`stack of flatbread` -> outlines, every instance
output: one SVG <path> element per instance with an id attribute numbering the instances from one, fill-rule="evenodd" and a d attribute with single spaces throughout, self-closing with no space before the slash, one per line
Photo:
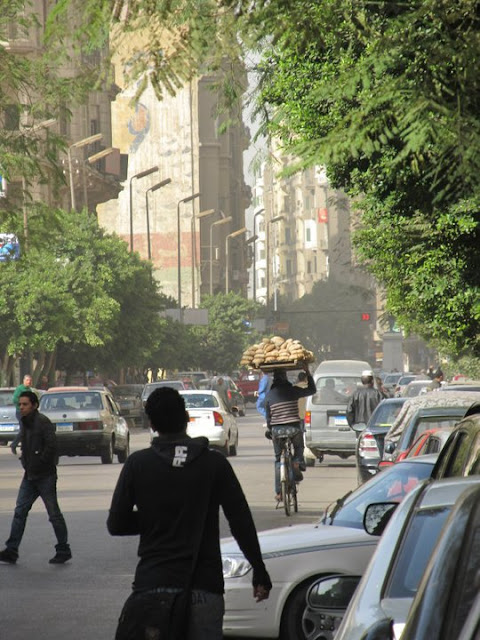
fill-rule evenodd
<path id="1" fill-rule="evenodd" d="M 240 363 L 241 366 L 259 368 L 263 365 L 286 364 L 291 364 L 301 362 L 305 362 L 309 363 L 314 361 L 314 356 L 312 352 L 304 348 L 300 341 L 290 338 L 286 339 L 279 336 L 275 336 L 271 338 L 264 338 L 260 343 L 252 345 L 244 351 Z"/>

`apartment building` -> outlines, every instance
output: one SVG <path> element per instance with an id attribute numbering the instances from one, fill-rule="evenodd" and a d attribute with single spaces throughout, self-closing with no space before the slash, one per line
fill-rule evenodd
<path id="1" fill-rule="evenodd" d="M 61 106 L 57 117 L 45 119 L 33 116 L 26 106 L 37 101 L 37 96 L 29 94 L 28 78 L 20 94 L 11 92 L 11 100 L 0 107 L 0 127 L 10 132 L 21 131 L 30 135 L 46 139 L 50 131 L 63 136 L 67 143 L 67 152 L 59 155 L 57 161 L 64 178 L 59 185 L 54 179 L 38 180 L 28 187 L 29 202 L 37 201 L 53 206 L 78 209 L 85 207 L 93 213 L 98 203 L 116 196 L 120 190 L 120 155 L 118 149 L 113 149 L 111 143 L 111 119 L 110 106 L 116 91 L 115 87 L 105 83 L 89 93 L 82 105 L 67 103 Z M 0 35 L 0 39 L 8 55 L 23 56 L 33 58 L 42 52 L 45 27 L 50 5 L 42 0 L 33 0 L 25 9 L 26 15 L 35 14 L 36 21 L 27 28 L 19 13 L 15 19 L 3 21 L 3 31 Z M 69 60 L 62 63 L 56 71 L 63 77 L 74 77 L 79 71 L 84 72 L 90 68 L 94 70 L 100 65 L 104 51 L 88 56 L 79 56 L 72 53 Z M 25 207 L 26 176 L 12 175 L 6 193 L 9 206 Z"/>

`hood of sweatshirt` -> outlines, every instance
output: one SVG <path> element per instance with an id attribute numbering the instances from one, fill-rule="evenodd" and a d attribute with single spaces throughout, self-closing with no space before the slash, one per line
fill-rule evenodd
<path id="1" fill-rule="evenodd" d="M 151 445 L 153 450 L 166 465 L 176 467 L 182 467 L 188 465 L 201 455 L 209 446 L 209 440 L 205 437 L 200 437 L 192 438 L 188 436 L 184 436 L 176 440 L 169 440 L 159 437 L 155 437 L 152 441 Z"/>

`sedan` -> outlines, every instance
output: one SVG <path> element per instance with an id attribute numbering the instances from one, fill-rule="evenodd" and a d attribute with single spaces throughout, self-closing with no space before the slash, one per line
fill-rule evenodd
<path id="1" fill-rule="evenodd" d="M 364 571 L 377 543 L 377 538 L 366 535 L 363 526 L 363 517 L 368 503 L 387 500 L 397 502 L 421 480 L 430 476 L 436 457 L 426 456 L 414 460 L 401 462 L 330 505 L 320 521 L 310 524 L 291 526 L 259 533 L 259 540 L 264 560 L 273 584 L 269 599 L 257 605 L 252 598 L 251 568 L 233 538 L 223 539 L 221 545 L 225 586 L 224 636 L 235 636 L 276 638 L 280 635 L 281 640 L 305 640 L 310 636 L 303 631 L 302 621 L 305 604 L 305 596 L 311 584 L 321 576 L 336 575 L 359 576 Z"/>
<path id="2" fill-rule="evenodd" d="M 120 415 L 120 411 L 112 395 L 106 390 L 95 390 L 88 387 L 59 387 L 50 389 L 43 394 L 40 400 L 39 411 L 47 416 L 56 427 L 58 455 L 75 456 L 100 456 L 102 463 L 111 465 L 115 453 L 121 463 L 125 462 L 129 454 L 129 445 L 130 435 L 126 419 Z"/>
<path id="3" fill-rule="evenodd" d="M 407 398 L 390 398 L 382 400 L 372 414 L 365 430 L 359 433 L 357 441 L 356 452 L 357 474 L 359 484 L 367 480 L 378 472 L 378 464 L 381 460 L 383 455 L 384 442 L 384 438 L 395 420 Z"/>
<path id="4" fill-rule="evenodd" d="M 18 434 L 19 428 L 19 424 L 16 415 L 16 408 L 13 402 L 13 396 L 15 389 L 15 387 L 0 388 L 0 443 L 5 445 L 14 440 Z"/>
<path id="5" fill-rule="evenodd" d="M 458 478 L 420 483 L 397 508 L 386 529 L 385 524 L 392 512 L 392 505 L 390 501 L 372 504 L 367 507 L 365 515 L 365 529 L 377 537 L 385 529 L 372 558 L 352 597 L 352 577 L 346 580 L 344 576 L 320 579 L 312 587 L 308 594 L 304 622 L 308 629 L 317 628 L 317 636 L 312 632 L 311 638 L 321 638 L 321 625 L 328 619 L 329 629 L 336 629 L 335 640 L 356 640 L 392 638 L 389 634 L 393 624 L 400 630 L 405 623 L 424 572 L 443 527 L 457 500 L 464 491 L 472 487 L 479 487 L 480 479 L 474 476 L 467 478 Z M 440 603 L 438 611 L 442 613 L 451 606 L 450 602 Z M 430 626 L 426 626 L 421 639 L 430 637 Z M 444 580 L 443 565 L 438 572 L 437 582 Z M 456 638 L 456 635 L 441 635 L 434 638 Z M 403 461 L 388 470 L 407 463 Z M 329 631 L 323 638 L 333 637 Z M 408 640 L 421 637 L 414 634 Z"/>
<path id="6" fill-rule="evenodd" d="M 142 426 L 144 422 L 143 417 L 143 405 L 141 397 L 144 385 L 140 384 L 126 384 L 122 385 L 117 385 L 112 387 L 111 392 L 115 399 L 122 415 L 131 426 Z"/>
<path id="7" fill-rule="evenodd" d="M 189 416 L 189 422 L 187 428 L 187 434 L 192 437 L 206 436 L 211 446 L 220 450 L 227 456 L 237 456 L 238 440 L 238 429 L 235 415 L 231 413 L 219 394 L 212 390 L 184 390 L 179 392 L 184 399 Z"/>

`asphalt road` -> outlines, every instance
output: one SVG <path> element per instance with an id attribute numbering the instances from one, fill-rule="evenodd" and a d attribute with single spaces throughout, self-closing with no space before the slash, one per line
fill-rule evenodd
<path id="1" fill-rule="evenodd" d="M 120 464 L 102 465 L 98 458 L 61 458 L 59 468 L 59 501 L 67 522 L 73 556 L 72 561 L 62 566 L 49 565 L 48 560 L 54 553 L 54 536 L 43 505 L 38 500 L 29 516 L 18 563 L 12 566 L 0 564 L 1 615 L 0 626 L 0 640 L 106 640 L 113 637 L 119 612 L 130 591 L 133 572 L 136 564 L 137 538 L 112 538 L 106 530 L 105 523 L 112 493 L 120 468 Z M 271 442 L 264 438 L 261 419 L 250 404 L 246 417 L 238 419 L 240 438 L 238 456 L 230 460 L 241 482 L 251 507 L 258 530 L 313 521 L 319 517 L 325 506 L 356 486 L 354 459 L 344 460 L 327 456 L 323 464 L 307 470 L 299 495 L 299 513 L 287 518 L 281 509 L 276 510 L 273 498 L 273 459 Z M 0 447 L 0 547 L 8 537 L 15 500 L 22 473 L 20 465 L 8 448 Z M 132 451 L 149 445 L 149 437 L 146 431 L 132 431 Z M 221 528 L 222 536 L 229 535 L 228 525 L 222 516 Z"/>

